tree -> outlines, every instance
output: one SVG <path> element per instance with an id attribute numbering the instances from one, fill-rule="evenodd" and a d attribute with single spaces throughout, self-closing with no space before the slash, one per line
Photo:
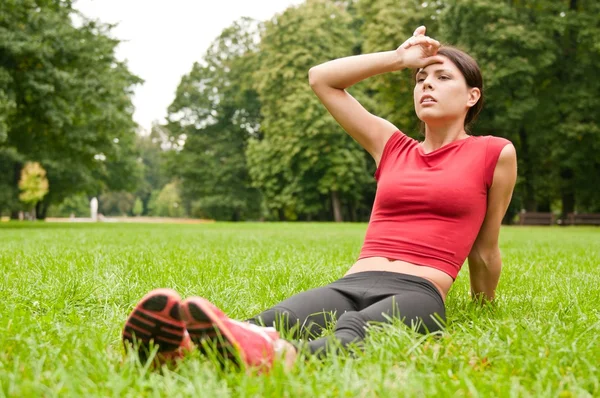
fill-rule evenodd
<path id="1" fill-rule="evenodd" d="M 144 209 L 143 204 L 140 198 L 136 198 L 134 204 L 132 211 L 133 215 L 136 216 L 140 216 L 143 212 Z"/>
<path id="2" fill-rule="evenodd" d="M 14 164 L 22 162 L 24 157 L 13 148 L 3 148 L 0 145 L 0 172 L 0 198 L 0 215 L 2 215 L 3 210 L 8 211 L 9 215 L 12 211 L 16 211 L 20 208 L 18 196 L 18 186 L 14 186 Z"/>
<path id="3" fill-rule="evenodd" d="M 597 41 L 600 34 L 600 4 L 594 1 L 578 0 L 556 2 L 543 2 L 549 12 L 544 21 L 558 46 L 558 56 L 562 62 L 552 65 L 548 74 L 551 84 L 546 85 L 542 94 L 547 100 L 543 108 L 544 113 L 540 115 L 545 131 L 552 132 L 546 135 L 550 149 L 548 158 L 555 166 L 553 176 L 557 183 L 556 196 L 560 198 L 563 218 L 572 211 L 600 212 L 600 192 L 597 188 L 600 184 L 600 118 L 597 110 L 600 106 L 600 83 L 597 78 L 600 61 L 600 46 Z"/>
<path id="4" fill-rule="evenodd" d="M 598 194 L 592 184 L 598 182 L 600 166 L 596 156 L 600 140 L 597 114 L 599 85 L 594 77 L 600 60 L 596 39 L 598 35 L 599 7 L 597 2 L 569 1 L 494 2 L 489 0 L 472 0 L 454 3 L 441 15 L 442 35 L 463 46 L 473 54 L 482 66 L 486 80 L 487 102 L 478 125 L 478 131 L 504 136 L 512 140 L 519 156 L 519 180 L 513 201 L 528 210 L 550 211 L 553 202 L 561 197 L 563 214 L 575 210 L 577 191 L 581 192 L 582 204 L 588 208 L 592 202 L 599 203 Z"/>
<path id="5" fill-rule="evenodd" d="M 266 206 L 270 211 L 278 213 L 280 218 L 293 219 L 329 218 L 328 213 L 332 213 L 336 221 L 342 221 L 342 207 L 359 200 L 362 187 L 373 181 L 366 172 L 365 158 L 362 149 L 348 136 L 328 113 L 308 86 L 308 70 L 313 66 L 331 59 L 350 55 L 357 42 L 356 33 L 352 27 L 352 18 L 342 3 L 310 0 L 303 5 L 289 8 L 282 14 L 265 23 L 258 58 L 258 68 L 255 74 L 255 86 L 260 98 L 262 119 L 261 130 L 263 137 L 251 138 L 247 152 L 249 169 L 254 185 L 263 192 Z"/>
<path id="6" fill-rule="evenodd" d="M 185 216 L 185 212 L 179 192 L 179 183 L 176 181 L 168 183 L 158 194 L 153 195 L 149 205 L 150 209 L 150 213 L 152 216 L 165 217 L 181 217 Z"/>
<path id="7" fill-rule="evenodd" d="M 29 207 L 33 212 L 33 219 L 36 219 L 35 210 L 35 205 L 44 198 L 44 196 L 48 193 L 49 187 L 48 181 L 46 177 L 46 172 L 40 164 L 36 162 L 27 162 L 21 171 L 21 177 L 18 184 L 20 191 L 19 199 Z"/>
<path id="8" fill-rule="evenodd" d="M 178 87 L 176 97 L 169 109 L 169 122 L 166 127 L 172 136 L 185 141 L 183 149 L 174 155 L 176 167 L 172 172 L 180 177 L 182 197 L 188 208 L 194 207 L 194 214 L 215 219 L 238 221 L 244 219 L 260 217 L 260 192 L 251 185 L 246 164 L 245 150 L 249 136 L 257 134 L 260 107 L 256 93 L 250 86 L 253 58 L 256 47 L 257 29 L 255 21 L 244 17 L 222 32 L 203 57 L 202 63 L 196 63 L 189 74 L 183 77 Z"/>
<path id="9" fill-rule="evenodd" d="M 139 154 L 138 162 L 142 176 L 141 181 L 135 194 L 141 201 L 143 205 L 143 212 L 140 214 L 148 215 L 148 208 L 151 195 L 153 191 L 162 189 L 167 182 L 175 175 L 170 172 L 168 162 L 169 149 L 163 147 L 169 139 L 156 122 L 152 127 L 150 135 L 145 136 L 140 134 L 136 138 L 136 150 Z"/>
<path id="10" fill-rule="evenodd" d="M 77 217 L 90 217 L 91 210 L 90 207 L 90 201 L 86 195 L 81 194 L 77 195 L 73 195 L 66 198 L 59 204 L 55 204 L 49 207 L 47 214 L 48 217 L 68 217 L 72 216 Z"/>
<path id="11" fill-rule="evenodd" d="M 100 212 L 104 215 L 123 216 L 130 215 L 134 206 L 135 200 L 134 195 L 128 192 L 121 191 L 119 192 L 109 192 L 102 194 L 99 198 L 99 206 Z"/>
<path id="12" fill-rule="evenodd" d="M 115 58 L 115 49 L 119 41 L 110 37 L 111 26 L 84 19 L 80 27 L 73 26 L 71 17 L 75 12 L 70 1 L 50 0 L 8 0 L 3 2 L 0 14 L 0 111 L 0 147 L 13 150 L 29 159 L 41 162 L 45 166 L 52 189 L 42 202 L 38 202 L 38 215 L 42 218 L 49 203 L 59 203 L 67 196 L 81 192 L 96 193 L 108 187 L 119 188 L 132 187 L 135 174 L 135 156 L 131 151 L 131 141 L 135 134 L 135 125 L 132 119 L 133 108 L 131 104 L 132 86 L 142 81 L 128 71 L 126 65 Z M 22 162 L 16 157 L 7 170 L 13 177 L 13 186 L 16 187 Z M 105 159 L 107 163 L 100 163 L 97 159 Z"/>

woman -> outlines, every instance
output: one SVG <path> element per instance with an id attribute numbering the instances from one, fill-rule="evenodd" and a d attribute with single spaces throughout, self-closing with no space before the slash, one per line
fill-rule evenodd
<path id="1" fill-rule="evenodd" d="M 469 135 L 468 126 L 482 109 L 482 77 L 476 62 L 462 51 L 449 47 L 441 47 L 437 41 L 425 36 L 425 27 L 421 26 L 398 50 L 337 59 L 312 68 L 309 73 L 310 86 L 337 122 L 375 159 L 376 165 L 377 192 L 364 243 L 359 258 L 342 279 L 325 286 L 293 296 L 245 323 L 233 321 L 204 298 L 194 297 L 181 301 L 176 292 L 164 289 L 155 290 L 144 297 L 127 320 L 123 335 L 125 342 L 132 342 L 134 334 L 146 346 L 151 339 L 157 344 L 162 358 L 178 355 L 193 346 L 189 340 L 198 345 L 219 335 L 220 346 L 233 346 L 231 352 L 247 366 L 270 367 L 276 355 L 284 356 L 285 365 L 292 365 L 299 349 L 305 349 L 309 354 L 326 355 L 332 348 L 362 342 L 370 322 L 389 322 L 396 317 L 421 332 L 435 332 L 443 326 L 445 319 L 444 301 L 464 261 L 468 257 L 472 296 L 478 300 L 493 301 L 500 274 L 501 260 L 498 242 L 501 221 L 509 204 L 516 179 L 516 152 L 510 141 L 494 136 L 478 137 Z M 414 103 L 416 114 L 424 125 L 424 141 L 419 142 L 405 135 L 389 122 L 367 112 L 345 89 L 368 77 L 405 68 L 415 69 Z M 279 339 L 276 330 L 256 325 L 278 326 L 295 332 L 295 336 L 316 336 L 320 330 L 337 318 L 333 336 L 314 339 L 301 344 Z"/>

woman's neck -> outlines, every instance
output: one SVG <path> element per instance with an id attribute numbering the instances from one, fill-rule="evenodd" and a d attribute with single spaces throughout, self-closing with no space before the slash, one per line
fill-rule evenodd
<path id="1" fill-rule="evenodd" d="M 454 123 L 435 125 L 426 125 L 425 134 L 425 138 L 421 145 L 426 153 L 434 151 L 442 147 L 443 146 L 455 141 L 469 137 L 464 128 L 463 121 L 452 122 Z"/>

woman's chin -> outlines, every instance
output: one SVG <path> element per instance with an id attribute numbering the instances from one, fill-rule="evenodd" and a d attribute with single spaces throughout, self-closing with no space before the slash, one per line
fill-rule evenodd
<path id="1" fill-rule="evenodd" d="M 437 115 L 432 112 L 424 111 L 426 112 L 421 112 L 418 116 L 419 119 L 426 124 L 431 125 L 436 124 L 445 119 L 439 115 Z"/>

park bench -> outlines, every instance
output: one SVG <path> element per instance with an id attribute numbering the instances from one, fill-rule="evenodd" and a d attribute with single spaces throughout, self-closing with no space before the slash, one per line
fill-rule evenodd
<path id="1" fill-rule="evenodd" d="M 556 220 L 554 214 L 550 212 L 520 212 L 519 215 L 519 220 L 518 225 L 554 225 Z"/>
<path id="2" fill-rule="evenodd" d="M 565 221 L 565 225 L 600 225 L 600 213 L 569 213 Z"/>

